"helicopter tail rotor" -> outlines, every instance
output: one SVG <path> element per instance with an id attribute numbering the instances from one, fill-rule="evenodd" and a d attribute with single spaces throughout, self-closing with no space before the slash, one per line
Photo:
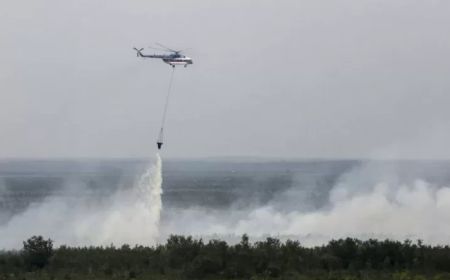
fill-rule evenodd
<path id="1" fill-rule="evenodd" d="M 132 49 L 136 50 L 137 53 L 136 54 L 137 57 L 142 56 L 141 51 L 145 49 L 143 48 L 138 49 L 135 47 Z"/>

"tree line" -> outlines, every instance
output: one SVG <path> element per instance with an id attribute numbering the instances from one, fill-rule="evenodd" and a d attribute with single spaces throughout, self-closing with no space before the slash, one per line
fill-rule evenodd
<path id="1" fill-rule="evenodd" d="M 221 240 L 213 240 L 205 241 L 187 236 L 171 235 L 166 243 L 151 247 L 137 245 L 133 247 L 126 245 L 121 246 L 77 247 L 62 246 L 53 249 L 53 241 L 39 236 L 34 236 L 23 242 L 23 248 L 19 251 L 4 251 L 0 253 L 0 279 L 178 279 L 269 279 L 273 278 L 288 279 L 392 279 L 406 280 L 427 279 L 450 279 L 450 246 L 426 246 L 422 241 L 413 242 L 408 240 L 402 242 L 393 240 L 362 240 L 351 238 L 333 240 L 325 245 L 313 247 L 304 247 L 298 241 L 290 240 L 282 242 L 278 239 L 269 237 L 265 240 L 251 243 L 247 235 L 243 235 L 241 241 L 236 244 L 229 244 Z"/>

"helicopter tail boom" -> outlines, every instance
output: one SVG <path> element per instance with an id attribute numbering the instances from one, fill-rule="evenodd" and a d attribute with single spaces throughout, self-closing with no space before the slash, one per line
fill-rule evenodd
<path id="1" fill-rule="evenodd" d="M 148 58 L 164 58 L 167 56 L 163 55 L 155 55 L 157 54 L 150 55 L 146 55 L 142 53 L 142 49 L 143 50 L 145 49 L 143 48 L 138 49 L 134 47 L 133 49 L 138 53 L 136 53 L 137 57 Z"/>

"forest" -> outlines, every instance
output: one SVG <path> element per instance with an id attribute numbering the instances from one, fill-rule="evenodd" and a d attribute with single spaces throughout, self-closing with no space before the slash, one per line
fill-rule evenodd
<path id="1" fill-rule="evenodd" d="M 450 279 L 450 246 L 432 246 L 424 244 L 421 240 L 416 241 L 406 240 L 402 242 L 393 240 L 360 240 L 352 238 L 333 240 L 322 246 L 306 247 L 294 240 L 281 241 L 275 238 L 269 238 L 251 243 L 247 235 L 243 235 L 240 242 L 236 244 L 228 244 L 224 241 L 218 240 L 205 241 L 187 236 L 171 235 L 165 243 L 151 247 L 125 245 L 118 247 L 112 245 L 105 247 L 74 247 L 62 246 L 54 248 L 52 239 L 46 239 L 41 236 L 34 236 L 25 241 L 21 250 L 0 252 L 0 279 L 62 279 L 66 280 L 75 279 L 300 279 L 304 280 L 337 279 L 383 279 L 408 280 L 431 279 L 438 280 Z"/>

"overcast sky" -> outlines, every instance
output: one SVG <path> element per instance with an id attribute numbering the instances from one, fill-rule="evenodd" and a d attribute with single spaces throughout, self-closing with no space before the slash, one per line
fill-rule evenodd
<path id="1" fill-rule="evenodd" d="M 247 156 L 288 158 L 359 158 L 376 157 L 399 158 L 450 158 L 450 1 L 416 0 L 263 1 L 233 0 L 222 1 L 64 0 L 0 0 L 0 158 L 19 157 L 31 158 L 80 157 L 145 157 L 154 153 L 171 68 L 159 60 L 143 60 L 136 57 L 132 47 L 146 47 L 159 42 L 174 48 L 192 48 L 185 53 L 194 59 L 194 65 L 177 69 L 167 118 L 164 156 L 173 157 Z"/>

